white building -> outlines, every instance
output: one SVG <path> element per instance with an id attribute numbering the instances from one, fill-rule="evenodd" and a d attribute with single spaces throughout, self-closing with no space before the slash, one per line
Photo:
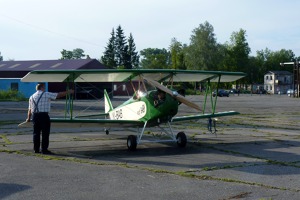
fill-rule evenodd
<path id="1" fill-rule="evenodd" d="M 288 91 L 287 90 L 292 88 L 293 82 L 293 74 L 287 71 L 270 71 L 264 75 L 264 88 L 268 93 L 273 94 L 284 94 Z"/>

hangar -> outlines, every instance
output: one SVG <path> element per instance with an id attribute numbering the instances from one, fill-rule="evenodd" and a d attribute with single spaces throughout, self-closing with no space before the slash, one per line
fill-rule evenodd
<path id="1" fill-rule="evenodd" d="M 0 90 L 17 90 L 21 92 L 24 96 L 28 98 L 31 94 L 35 92 L 35 87 L 36 83 L 24 83 L 20 81 L 28 72 L 35 70 L 63 70 L 96 69 L 106 69 L 108 68 L 95 59 L 73 59 L 71 60 L 43 60 L 21 61 L 0 61 Z M 111 92 L 112 87 L 112 83 L 95 83 L 92 85 L 88 83 L 81 83 L 73 86 L 75 91 L 75 99 L 91 98 L 91 96 L 98 98 L 102 97 L 104 88 Z M 66 83 L 46 83 L 47 91 L 56 92 L 63 91 L 66 87 Z"/>

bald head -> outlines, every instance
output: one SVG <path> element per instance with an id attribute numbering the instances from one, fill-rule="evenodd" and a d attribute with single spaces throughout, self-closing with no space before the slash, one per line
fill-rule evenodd
<path id="1" fill-rule="evenodd" d="M 38 83 L 36 86 L 36 90 L 40 90 L 44 91 L 45 89 L 45 84 L 43 83 Z"/>

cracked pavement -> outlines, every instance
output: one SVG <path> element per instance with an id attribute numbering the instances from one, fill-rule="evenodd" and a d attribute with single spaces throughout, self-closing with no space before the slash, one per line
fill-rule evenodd
<path id="1" fill-rule="evenodd" d="M 227 111 L 232 110 L 239 111 L 241 115 L 219 118 L 217 126 L 217 135 L 208 133 L 206 126 L 206 120 L 174 124 L 173 128 L 176 132 L 183 131 L 188 135 L 188 143 L 186 148 L 178 148 L 176 144 L 170 143 L 143 143 L 138 146 L 137 151 L 131 152 L 127 150 L 126 143 L 127 136 L 136 133 L 116 126 L 116 131 L 111 130 L 109 135 L 105 135 L 102 128 L 77 128 L 67 127 L 63 129 L 52 128 L 50 139 L 50 150 L 56 154 L 49 156 L 32 153 L 32 128 L 19 129 L 15 126 L 26 118 L 27 102 L 0 102 L 0 199 L 40 199 L 41 195 L 45 199 L 118 199 L 226 199 L 299 199 L 300 185 L 300 118 L 299 99 L 276 95 L 272 96 L 266 95 L 241 95 L 218 98 L 217 111 Z M 64 101 L 53 102 L 51 116 L 63 116 Z M 92 103 L 92 112 L 104 108 L 95 106 L 92 101 L 81 101 L 73 107 L 80 109 Z M 151 139 L 152 135 L 160 136 L 160 132 L 151 129 L 151 134 L 145 134 L 145 140 Z M 202 96 L 189 96 L 193 101 L 200 104 L 204 101 Z M 179 110 L 184 114 L 192 114 L 193 111 L 182 105 Z M 114 105 L 121 103 L 122 98 L 115 98 Z"/>

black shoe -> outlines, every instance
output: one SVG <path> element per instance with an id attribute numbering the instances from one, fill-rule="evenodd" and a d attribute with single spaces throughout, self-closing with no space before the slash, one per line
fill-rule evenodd
<path id="1" fill-rule="evenodd" d="M 53 155 L 55 153 L 50 152 L 52 151 L 46 150 L 41 152 L 42 154 Z"/>
<path id="2" fill-rule="evenodd" d="M 34 153 L 42 153 L 38 150 L 36 151 L 35 149 Z"/>

